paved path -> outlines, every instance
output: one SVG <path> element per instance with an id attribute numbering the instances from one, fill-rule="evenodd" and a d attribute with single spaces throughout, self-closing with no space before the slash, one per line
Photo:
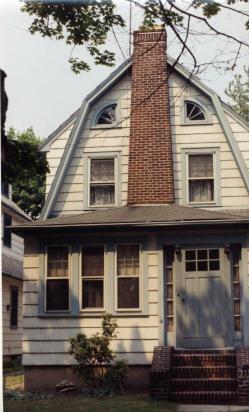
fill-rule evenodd
<path id="1" fill-rule="evenodd" d="M 247 406 L 239 406 L 231 405 L 233 406 L 225 405 L 179 405 L 177 409 L 177 412 L 238 412 L 242 411 L 249 412 L 249 405 Z"/>

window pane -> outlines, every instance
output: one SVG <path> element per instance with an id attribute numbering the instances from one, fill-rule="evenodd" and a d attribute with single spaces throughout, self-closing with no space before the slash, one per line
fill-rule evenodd
<path id="1" fill-rule="evenodd" d="M 220 269 L 219 260 L 212 261 L 212 259 L 209 263 L 209 270 L 218 270 Z"/>
<path id="2" fill-rule="evenodd" d="M 198 177 L 213 177 L 213 156 L 212 154 L 208 154 L 206 155 L 189 155 L 189 177 L 193 177 L 191 178 Z"/>
<path id="3" fill-rule="evenodd" d="M 68 277 L 68 247 L 64 246 L 49 246 L 47 250 L 47 266 L 48 264 L 47 272 L 47 276 L 50 277 Z"/>
<path id="4" fill-rule="evenodd" d="M 210 249 L 209 252 L 209 258 L 212 259 L 219 259 L 219 249 Z"/>
<path id="5" fill-rule="evenodd" d="M 189 183 L 189 201 L 192 202 L 204 202 L 213 201 L 214 199 L 214 183 L 213 179 L 211 180 L 190 180 Z"/>
<path id="6" fill-rule="evenodd" d="M 196 258 L 196 251 L 194 250 L 189 250 L 187 251 L 186 252 L 186 260 L 195 260 Z"/>
<path id="7" fill-rule="evenodd" d="M 190 102 L 186 102 L 186 108 L 187 116 L 188 120 L 205 120 L 205 115 L 203 111 L 197 104 Z"/>
<path id="8" fill-rule="evenodd" d="M 208 269 L 208 262 L 206 261 L 198 261 L 197 266 L 198 264 L 198 271 L 207 271 Z"/>
<path id="9" fill-rule="evenodd" d="M 104 247 L 102 246 L 95 246 L 91 247 L 87 247 L 83 248 L 82 253 L 82 276 L 86 277 L 97 276 L 104 276 Z"/>
<path id="10" fill-rule="evenodd" d="M 118 281 L 118 308 L 122 309 L 123 308 L 139 308 L 139 278 L 135 277 L 136 278 L 119 278 Z"/>
<path id="11" fill-rule="evenodd" d="M 82 283 L 82 307 L 83 309 L 88 308 L 103 308 L 103 280 L 83 280 Z"/>
<path id="12" fill-rule="evenodd" d="M 117 248 L 117 275 L 120 276 L 139 276 L 139 245 L 119 245 Z"/>
<path id="13" fill-rule="evenodd" d="M 57 280 L 47 280 L 47 310 L 68 310 L 69 308 L 69 283 L 67 279 L 59 279 Z"/>
<path id="14" fill-rule="evenodd" d="M 115 190 L 114 185 L 105 185 L 103 186 L 91 185 L 90 190 L 90 205 L 114 205 L 115 203 Z"/>
<path id="15" fill-rule="evenodd" d="M 91 159 L 91 170 L 90 181 L 99 182 L 114 181 L 114 159 Z"/>
<path id="16" fill-rule="evenodd" d="M 113 104 L 103 109 L 98 116 L 96 124 L 111 124 L 115 122 L 116 120 L 116 104 Z"/>
<path id="17" fill-rule="evenodd" d="M 196 271 L 196 262 L 186 262 L 186 271 Z"/>
<path id="18" fill-rule="evenodd" d="M 10 316 L 10 327 L 17 327 L 18 323 L 18 289 L 13 287 L 12 289 L 11 287 L 11 296 L 10 303 L 11 307 Z"/>
<path id="19" fill-rule="evenodd" d="M 197 253 L 197 258 L 201 260 L 202 259 L 207 259 L 207 250 L 198 250 Z"/>

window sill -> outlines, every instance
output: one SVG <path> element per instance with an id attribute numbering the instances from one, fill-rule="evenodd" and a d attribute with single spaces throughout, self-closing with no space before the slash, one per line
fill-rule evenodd
<path id="1" fill-rule="evenodd" d="M 122 128 L 122 124 L 119 124 L 119 122 L 114 123 L 109 125 L 97 125 L 91 126 L 90 130 L 102 130 L 100 129 L 106 130 L 115 128 L 115 129 L 119 128 L 120 129 Z"/>
<path id="2" fill-rule="evenodd" d="M 208 203 L 209 202 L 203 203 L 199 203 L 195 202 L 197 203 L 188 203 L 185 205 L 196 208 L 205 207 L 220 207 L 221 205 L 216 202 L 212 202 Z"/>
<path id="3" fill-rule="evenodd" d="M 209 120 L 200 120 L 198 121 L 184 121 L 179 124 L 182 126 L 187 126 L 204 125 L 213 125 L 213 122 Z"/>
<path id="4" fill-rule="evenodd" d="M 64 313 L 44 313 L 38 314 L 38 318 L 76 318 L 80 319 L 87 318 L 102 318 L 103 314 L 108 313 L 105 311 L 101 311 L 97 312 L 79 312 L 78 314 Z M 149 316 L 149 313 L 141 312 L 115 312 L 111 314 L 117 318 L 132 317 L 130 318 L 135 317 L 144 318 Z"/>

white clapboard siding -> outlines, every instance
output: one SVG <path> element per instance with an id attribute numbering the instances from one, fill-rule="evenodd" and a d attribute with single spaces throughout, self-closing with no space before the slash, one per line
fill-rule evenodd
<path id="1" fill-rule="evenodd" d="M 32 245 L 25 250 L 25 254 L 24 265 L 26 273 L 24 285 L 24 322 L 23 345 L 24 356 L 23 359 L 24 365 L 49 365 L 53 364 L 58 365 L 73 364 L 73 358 L 67 354 L 70 343 L 70 339 L 78 333 L 84 333 L 88 336 L 101 331 L 101 324 L 102 320 L 101 316 L 92 318 L 81 316 L 74 318 L 62 318 L 38 317 L 38 296 L 39 284 L 38 275 L 39 271 L 38 266 L 38 255 L 39 247 L 30 237 L 29 241 Z M 159 337 L 158 298 L 157 263 L 158 265 L 157 253 L 155 249 L 155 242 L 151 241 L 148 252 L 148 310 L 149 316 L 117 317 L 118 329 L 117 338 L 112 341 L 112 348 L 115 350 L 131 364 L 145 364 L 150 362 L 154 347 L 158 344 Z"/>
<path id="2" fill-rule="evenodd" d="M 20 280 L 3 276 L 2 279 L 2 316 L 3 350 L 3 356 L 21 355 L 22 351 L 22 337 L 23 325 L 22 292 L 23 284 L 22 280 Z M 12 286 L 18 287 L 18 326 L 14 329 L 10 328 L 10 310 L 7 309 L 10 304 L 10 295 Z"/>

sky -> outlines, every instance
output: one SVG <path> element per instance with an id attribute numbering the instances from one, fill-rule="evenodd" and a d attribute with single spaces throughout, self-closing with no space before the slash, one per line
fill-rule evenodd
<path id="1" fill-rule="evenodd" d="M 128 26 L 125 30 L 117 29 L 116 35 L 122 51 L 113 37 L 108 38 L 107 46 L 116 53 L 116 66 L 112 68 L 93 65 L 91 71 L 75 75 L 71 70 L 68 62 L 71 52 L 71 47 L 60 41 L 43 38 L 39 35 L 31 35 L 27 30 L 33 18 L 20 11 L 21 2 L 17 0 L 0 0 L 0 67 L 7 73 L 6 86 L 9 102 L 7 116 L 6 129 L 12 126 L 20 132 L 32 126 L 38 136 L 45 138 L 51 133 L 78 108 L 87 94 L 129 56 L 129 45 Z M 231 43 L 227 44 L 216 36 L 211 37 L 207 36 L 196 36 L 192 44 L 192 49 L 203 63 L 214 59 L 218 51 L 220 55 L 219 59 L 226 58 L 232 50 Z M 224 89 L 233 78 L 235 73 L 243 73 L 243 66 L 248 64 L 248 52 L 244 50 L 234 72 L 218 70 L 211 67 L 204 73 L 199 76 L 206 85 L 212 88 L 226 101 L 228 100 L 224 93 Z M 243 28 L 241 15 L 225 12 L 211 20 L 213 25 L 226 32 L 248 40 L 248 35 Z M 173 35 L 169 32 L 168 41 L 168 53 L 175 58 L 179 49 L 177 41 Z M 116 0 L 118 10 L 128 23 L 129 16 L 129 3 L 125 0 Z M 132 31 L 138 28 L 142 20 L 142 10 L 132 7 Z M 86 52 L 83 47 L 76 49 L 76 55 L 89 59 Z M 187 0 L 177 0 L 186 6 L 191 3 Z M 190 64 L 188 56 L 183 57 L 183 63 Z M 196 24 L 195 29 L 199 31 L 200 25 Z"/>

